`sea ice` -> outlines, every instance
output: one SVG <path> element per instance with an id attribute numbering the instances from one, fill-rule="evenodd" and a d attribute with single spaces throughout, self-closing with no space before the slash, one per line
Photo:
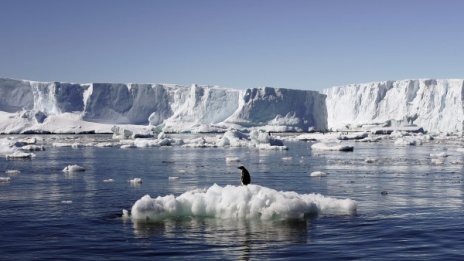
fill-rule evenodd
<path id="1" fill-rule="evenodd" d="M 134 178 L 128 181 L 130 182 L 130 183 L 134 185 L 140 184 L 142 183 L 142 179 L 140 178 Z"/>
<path id="2" fill-rule="evenodd" d="M 311 145 L 311 149 L 317 151 L 342 151 L 346 152 L 353 151 L 354 149 L 354 147 L 350 145 L 333 144 L 323 143 L 313 143 L 315 144 Z"/>
<path id="3" fill-rule="evenodd" d="M 63 172 L 81 172 L 85 171 L 85 168 L 81 166 L 74 164 L 75 165 L 70 165 L 66 166 L 63 170 Z"/>
<path id="4" fill-rule="evenodd" d="M 10 182 L 11 178 L 9 177 L 0 177 L 0 183 L 3 183 Z"/>
<path id="5" fill-rule="evenodd" d="M 10 176 L 20 175 L 18 174 L 22 173 L 18 170 L 6 170 L 5 173 L 6 174 Z"/>
<path id="6" fill-rule="evenodd" d="M 178 196 L 170 195 L 160 197 L 152 198 L 147 194 L 135 202 L 131 210 L 131 217 L 134 221 L 147 222 L 154 222 L 166 219 L 185 217 L 212 217 L 222 219 L 246 219 L 277 220 L 296 219 L 303 218 L 308 215 L 323 214 L 334 214 L 349 215 L 356 212 L 357 202 L 350 199 L 337 199 L 329 197 L 325 197 L 319 194 L 300 194 L 290 191 L 289 192 L 279 191 L 265 187 L 251 184 L 247 186 L 234 186 L 228 185 L 224 187 L 215 184 L 207 189 L 197 189 L 188 191 Z"/>
<path id="7" fill-rule="evenodd" d="M 312 177 L 323 177 L 327 176 L 327 173 L 320 171 L 313 171 L 315 172 L 311 172 L 310 175 Z"/>
<path id="8" fill-rule="evenodd" d="M 36 156 L 35 155 L 34 153 L 28 153 L 17 151 L 11 154 L 7 154 L 6 157 L 7 160 L 14 159 L 30 159 Z"/>

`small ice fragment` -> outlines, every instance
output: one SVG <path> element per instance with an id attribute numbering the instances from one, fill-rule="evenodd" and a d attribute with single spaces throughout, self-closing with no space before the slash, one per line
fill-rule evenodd
<path id="1" fill-rule="evenodd" d="M 64 200 L 60 202 L 63 204 L 70 204 L 73 202 L 70 200 Z"/>
<path id="2" fill-rule="evenodd" d="M 310 175 L 312 177 L 324 177 L 328 175 L 327 173 L 320 171 L 313 171 L 315 172 L 311 172 Z"/>
<path id="3" fill-rule="evenodd" d="M 11 154 L 7 154 L 6 157 L 7 160 L 12 159 L 30 159 L 36 156 L 35 155 L 34 153 L 26 153 L 17 151 Z"/>
<path id="4" fill-rule="evenodd" d="M 171 180 L 176 180 L 180 177 L 174 176 L 169 176 L 168 179 Z"/>
<path id="5" fill-rule="evenodd" d="M 440 152 L 442 153 L 432 153 L 431 152 L 430 157 L 434 158 L 438 158 L 442 157 L 442 158 L 450 156 L 446 153 L 444 152 Z"/>
<path id="6" fill-rule="evenodd" d="M 237 157 L 226 157 L 226 163 L 236 162 L 240 162 L 240 159 Z"/>
<path id="7" fill-rule="evenodd" d="M 129 219 L 130 218 L 128 210 L 124 209 L 122 211 L 122 218 L 125 219 Z"/>
<path id="8" fill-rule="evenodd" d="M 354 150 L 354 147 L 350 145 L 333 144 L 319 143 L 314 143 L 311 147 L 312 150 L 321 151 L 339 151 L 350 152 Z"/>
<path id="9" fill-rule="evenodd" d="M 464 152 L 464 148 L 459 148 L 455 150 L 458 152 Z"/>
<path id="10" fill-rule="evenodd" d="M 285 161 L 290 161 L 294 158 L 290 156 L 286 157 L 282 157 L 282 160 Z"/>
<path id="11" fill-rule="evenodd" d="M 0 183 L 3 183 L 10 182 L 11 178 L 9 177 L 0 177 Z"/>
<path id="12" fill-rule="evenodd" d="M 85 171 L 85 168 L 81 166 L 74 164 L 75 165 L 70 165 L 66 166 L 63 170 L 63 172 L 80 172 Z"/>
<path id="13" fill-rule="evenodd" d="M 375 163 L 377 160 L 378 159 L 372 158 L 366 158 L 365 161 L 365 163 Z"/>
<path id="14" fill-rule="evenodd" d="M 21 173 L 19 170 L 7 170 L 4 172 L 8 175 L 13 176 L 17 175 Z"/>
<path id="15" fill-rule="evenodd" d="M 107 179 L 103 180 L 103 182 L 107 183 L 114 182 L 114 179 Z"/>
<path id="16" fill-rule="evenodd" d="M 121 145 L 120 148 L 122 149 L 126 149 L 135 148 L 137 147 L 133 144 L 124 144 L 126 145 Z"/>
<path id="17" fill-rule="evenodd" d="M 141 184 L 142 183 L 142 179 L 140 178 L 134 178 L 130 180 L 130 183 L 133 184 Z"/>

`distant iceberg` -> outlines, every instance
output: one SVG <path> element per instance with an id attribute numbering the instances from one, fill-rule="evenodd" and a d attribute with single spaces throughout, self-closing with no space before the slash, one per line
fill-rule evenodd
<path id="1" fill-rule="evenodd" d="M 464 126 L 464 80 L 460 79 L 437 80 L 433 79 L 423 79 L 419 80 L 409 80 L 376 82 L 335 87 L 327 89 L 323 93 L 327 95 L 326 103 L 328 114 L 328 127 L 332 129 L 346 129 L 347 126 L 353 128 L 371 125 L 371 127 L 393 127 L 418 126 L 429 132 L 447 132 L 462 133 Z"/>
<path id="2" fill-rule="evenodd" d="M 392 132 L 398 128 L 420 132 L 435 132 L 462 133 L 464 126 L 464 80 L 457 79 L 441 80 L 428 79 L 424 80 L 409 80 L 376 82 L 335 87 L 327 89 L 322 92 L 265 87 L 241 90 L 221 88 L 214 86 L 193 85 L 189 87 L 170 84 L 141 84 L 91 83 L 86 84 L 51 82 L 41 82 L 0 78 L 0 133 L 74 133 L 78 134 L 97 133 L 113 133 L 115 124 L 121 130 L 129 130 L 134 137 L 145 137 L 158 132 L 190 132 L 194 133 L 213 132 L 225 132 L 231 129 L 244 130 L 255 128 L 270 132 L 297 132 L 335 130 L 357 130 L 384 133 Z"/>
<path id="3" fill-rule="evenodd" d="M 221 88 L 214 86 L 206 86 L 194 85 L 187 87 L 169 84 L 129 84 L 95 83 L 83 84 L 52 82 L 40 82 L 0 78 L 0 133 L 110 133 L 114 124 L 139 134 L 156 127 L 168 132 L 224 132 L 230 128 L 244 129 L 255 127 L 271 131 L 306 131 L 310 129 L 323 130 L 327 129 L 327 113 L 325 105 L 325 95 L 315 91 L 293 90 L 269 87 L 240 90 Z"/>

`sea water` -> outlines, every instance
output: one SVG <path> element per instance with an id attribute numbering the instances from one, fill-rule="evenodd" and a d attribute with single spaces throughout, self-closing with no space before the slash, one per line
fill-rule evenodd
<path id="1" fill-rule="evenodd" d="M 348 143 L 355 147 L 354 152 L 311 152 L 311 142 L 286 142 L 289 151 L 265 151 L 249 148 L 199 148 L 165 147 L 122 149 L 118 147 L 52 147 L 48 142 L 45 151 L 37 152 L 35 158 L 28 160 L 8 160 L 0 157 L 0 176 L 10 178 L 0 183 L 0 260 L 103 260 L 214 259 L 250 260 L 277 259 L 382 259 L 386 260 L 463 259 L 464 236 L 464 186 L 463 171 L 464 153 L 455 150 L 464 144 L 460 140 L 451 142 L 432 142 L 417 146 L 398 146 L 391 142 L 369 143 Z M 130 210 L 136 201 L 148 193 L 152 198 L 169 195 L 178 196 L 187 191 L 209 188 L 215 184 L 222 187 L 229 185 L 240 186 L 240 165 L 245 165 L 252 175 L 252 183 L 279 191 L 292 191 L 299 194 L 319 193 L 326 197 L 341 199 L 348 198 L 357 201 L 357 212 L 349 214 L 318 214 L 298 219 L 244 219 L 204 217 L 169 218 L 154 222 L 137 222 L 122 216 L 122 209 Z M 64 167 L 75 164 L 86 168 L 83 172 L 63 172 Z M 108 136 L 79 136 L 76 141 L 101 139 L 106 140 Z M 314 171 L 323 171 L 327 176 L 309 176 Z M 141 182 L 129 182 L 138 177 Z M 6 170 L 20 170 L 7 174 Z"/>

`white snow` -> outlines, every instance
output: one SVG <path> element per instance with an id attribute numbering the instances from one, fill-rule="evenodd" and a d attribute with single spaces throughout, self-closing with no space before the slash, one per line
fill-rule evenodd
<path id="1" fill-rule="evenodd" d="M 185 192 L 177 197 L 173 195 L 159 196 L 153 199 L 147 194 L 135 202 L 131 211 L 131 218 L 135 221 L 146 222 L 183 217 L 211 217 L 221 219 L 246 219 L 277 220 L 296 219 L 303 218 L 307 215 L 322 214 L 335 214 L 348 215 L 356 213 L 357 203 L 350 199 L 337 199 L 329 197 L 325 197 L 319 194 L 300 194 L 290 191 L 289 192 L 279 191 L 269 188 L 257 185 L 239 186 L 234 186 L 228 185 L 224 187 L 215 184 L 207 189 L 197 189 Z"/>
<path id="2" fill-rule="evenodd" d="M 81 166 L 74 164 L 73 165 L 69 165 L 64 168 L 63 171 L 64 172 L 81 172 L 85 171 L 85 168 Z"/>

